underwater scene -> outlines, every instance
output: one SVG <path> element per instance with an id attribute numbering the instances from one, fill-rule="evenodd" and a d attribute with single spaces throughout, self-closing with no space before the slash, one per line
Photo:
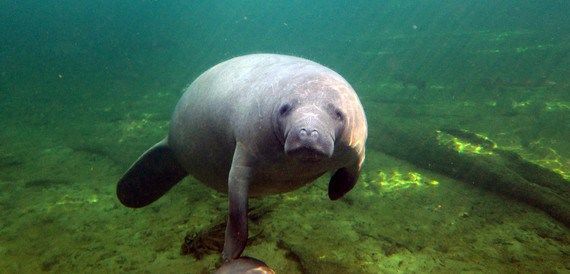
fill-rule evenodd
<path id="1" fill-rule="evenodd" d="M 227 1 L 137 0 L 130 1 L 8 0 L 0 2 L 0 273 L 241 273 L 263 266 L 265 273 L 556 273 L 570 273 L 570 1 L 465 1 L 358 0 L 348 1 Z"/>

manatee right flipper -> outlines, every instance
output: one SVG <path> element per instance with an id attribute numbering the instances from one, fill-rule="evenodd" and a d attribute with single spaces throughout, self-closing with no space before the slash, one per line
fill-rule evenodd
<path id="1" fill-rule="evenodd" d="M 117 195 L 122 204 L 128 207 L 139 208 L 147 205 L 153 202 L 162 196 L 188 174 L 176 159 L 174 154 L 165 139 L 152 147 L 144 153 L 139 158 L 129 169 L 123 176 L 118 183 L 117 188 Z"/>

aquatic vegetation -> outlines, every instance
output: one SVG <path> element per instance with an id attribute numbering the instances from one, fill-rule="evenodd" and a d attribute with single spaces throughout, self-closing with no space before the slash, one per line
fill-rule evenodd
<path id="1" fill-rule="evenodd" d="M 362 181 L 368 182 L 368 183 L 379 187 L 383 191 L 389 192 L 412 187 L 429 186 L 436 186 L 440 183 L 437 180 L 431 179 L 417 172 L 409 171 L 406 173 L 402 173 L 396 170 L 389 173 L 380 170 L 371 180 L 366 178 Z"/>
<path id="2" fill-rule="evenodd" d="M 551 102 L 546 102 L 546 110 L 549 111 L 565 111 L 570 110 L 570 102 L 560 101 L 549 101 Z"/>
<path id="3" fill-rule="evenodd" d="M 121 130 L 121 136 L 118 142 L 121 143 L 133 139 L 140 138 L 141 134 L 147 135 L 152 134 L 153 131 L 162 132 L 167 129 L 168 125 L 168 120 L 159 120 L 155 119 L 155 115 L 150 113 L 143 113 L 140 115 L 127 115 L 126 119 L 120 121 L 119 127 Z"/>
<path id="4" fill-rule="evenodd" d="M 15 158 L 15 157 L 8 155 L 4 155 L 0 156 L 0 170 L 7 168 L 12 168 L 17 167 L 22 165 L 24 163 L 20 160 Z"/>
<path id="5" fill-rule="evenodd" d="M 489 138 L 480 134 L 469 133 L 468 131 L 446 129 L 442 129 L 437 131 L 437 138 L 441 145 L 447 146 L 452 148 L 456 151 L 460 153 L 482 154 L 486 154 L 490 155 L 493 154 L 492 148 L 496 148 L 496 144 L 492 142 Z"/>
<path id="6" fill-rule="evenodd" d="M 31 180 L 24 183 L 24 187 L 28 188 L 32 187 L 41 188 L 54 187 L 58 187 L 68 186 L 71 182 L 67 181 L 67 180 L 47 179 L 37 179 L 35 180 Z"/>
<path id="7" fill-rule="evenodd" d="M 195 234 L 187 234 L 184 238 L 183 244 L 181 245 L 180 254 L 183 255 L 191 255 L 198 260 L 202 259 L 204 255 L 209 254 L 214 254 L 219 253 L 223 250 L 224 240 L 224 235 L 226 224 L 225 220 L 216 224 L 215 225 Z"/>
<path id="8" fill-rule="evenodd" d="M 180 251 L 180 255 L 190 255 L 199 260 L 208 254 L 218 254 L 223 250 L 224 242 L 224 235 L 226 226 L 226 222 L 225 218 L 215 222 L 198 232 L 186 235 L 181 246 Z M 265 215 L 271 211 L 270 204 L 264 204 L 250 209 L 248 213 L 248 219 L 254 224 L 258 224 Z M 258 238 L 261 232 L 251 233 L 248 242 L 253 242 Z"/>

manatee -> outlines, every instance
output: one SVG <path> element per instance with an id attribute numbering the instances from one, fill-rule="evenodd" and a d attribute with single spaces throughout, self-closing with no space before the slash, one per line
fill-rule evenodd
<path id="1" fill-rule="evenodd" d="M 302 58 L 273 54 L 251 54 L 227 60 L 207 70 L 188 86 L 175 108 L 167 137 L 146 151 L 128 170 L 118 182 L 117 195 L 121 203 L 127 207 L 138 208 L 148 205 L 161 197 L 179 181 L 189 175 L 206 185 L 222 193 L 227 193 L 229 201 L 229 212 L 222 255 L 225 262 L 239 258 L 246 245 L 248 234 L 247 220 L 248 198 L 287 192 L 310 183 L 327 172 L 332 173 L 328 186 L 328 197 L 332 200 L 339 199 L 353 188 L 359 176 L 365 155 L 365 144 L 367 136 L 367 124 L 363 108 L 354 90 L 346 80 L 334 71 L 322 65 Z"/>

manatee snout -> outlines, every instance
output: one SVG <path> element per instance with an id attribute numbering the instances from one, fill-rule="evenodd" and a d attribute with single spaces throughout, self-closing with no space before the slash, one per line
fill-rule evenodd
<path id="1" fill-rule="evenodd" d="M 334 151 L 334 140 L 330 133 L 322 126 L 318 127 L 314 126 L 301 125 L 293 128 L 288 132 L 284 146 L 284 150 L 286 154 L 304 160 L 309 160 L 317 161 L 324 158 L 331 158 Z"/>
<path id="2" fill-rule="evenodd" d="M 284 149 L 285 154 L 303 161 L 319 161 L 323 159 L 332 158 L 335 146 L 335 140 L 339 126 L 339 121 L 335 119 L 333 113 L 327 105 L 332 105 L 326 100 L 318 98 L 304 101 L 296 100 L 282 104 L 277 114 L 278 133 L 282 132 Z"/>

